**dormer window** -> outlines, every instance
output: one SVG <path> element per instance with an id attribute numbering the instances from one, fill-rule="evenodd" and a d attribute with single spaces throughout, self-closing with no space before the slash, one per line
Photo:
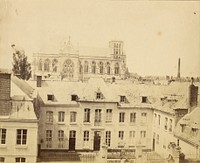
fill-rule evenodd
<path id="1" fill-rule="evenodd" d="M 71 95 L 71 101 L 77 101 L 78 100 L 78 96 L 76 95 Z"/>
<path id="2" fill-rule="evenodd" d="M 120 96 L 120 102 L 124 102 L 125 104 L 126 100 L 126 96 Z"/>
<path id="3" fill-rule="evenodd" d="M 54 99 L 54 95 L 52 94 L 48 94 L 47 97 L 48 102 L 49 101 L 53 101 Z"/>
<path id="4" fill-rule="evenodd" d="M 147 96 L 142 96 L 142 103 L 147 103 Z"/>
<path id="5" fill-rule="evenodd" d="M 103 96 L 101 92 L 97 92 L 96 95 L 96 99 L 103 99 Z"/>

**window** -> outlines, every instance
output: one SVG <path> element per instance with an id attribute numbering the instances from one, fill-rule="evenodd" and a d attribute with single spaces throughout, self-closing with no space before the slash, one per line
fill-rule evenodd
<path id="1" fill-rule="evenodd" d="M 136 121 L 136 113 L 134 112 L 132 113 L 130 113 L 130 123 L 135 123 Z"/>
<path id="2" fill-rule="evenodd" d="M 93 61 L 92 64 L 91 71 L 94 75 L 96 72 L 96 63 Z"/>
<path id="3" fill-rule="evenodd" d="M 103 96 L 101 92 L 97 92 L 96 95 L 96 99 L 103 99 Z"/>
<path id="4" fill-rule="evenodd" d="M 126 96 L 120 96 L 120 102 L 124 102 L 125 104 L 126 100 Z"/>
<path id="5" fill-rule="evenodd" d="M 162 124 L 161 123 L 161 117 L 162 116 L 158 115 L 158 125 Z"/>
<path id="6" fill-rule="evenodd" d="M 164 127 L 166 131 L 168 127 L 168 119 L 169 118 L 165 117 L 165 126 Z"/>
<path id="7" fill-rule="evenodd" d="M 119 75 L 119 63 L 116 63 L 115 66 L 115 75 Z"/>
<path id="8" fill-rule="evenodd" d="M 142 103 L 147 103 L 147 98 L 148 97 L 144 96 L 142 98 Z"/>
<path id="9" fill-rule="evenodd" d="M 71 101 L 77 101 L 78 100 L 78 96 L 76 95 L 71 95 Z"/>
<path id="10" fill-rule="evenodd" d="M 5 162 L 5 158 L 4 157 L 0 157 L 0 162 Z"/>
<path id="11" fill-rule="evenodd" d="M 64 131 L 63 130 L 59 130 L 58 133 L 58 148 L 63 148 L 64 146 Z"/>
<path id="12" fill-rule="evenodd" d="M 142 138 L 146 138 L 146 131 L 140 131 L 140 137 Z"/>
<path id="13" fill-rule="evenodd" d="M 120 123 L 125 122 L 125 113 L 124 112 L 120 112 L 119 115 L 119 121 Z"/>
<path id="14" fill-rule="evenodd" d="M 84 72 L 87 73 L 88 73 L 88 68 L 89 70 L 88 65 L 88 61 L 85 61 L 84 64 Z"/>
<path id="15" fill-rule="evenodd" d="M 103 67 L 104 69 L 103 64 L 101 61 L 99 64 L 99 73 L 102 74 L 103 74 Z"/>
<path id="16" fill-rule="evenodd" d="M 145 112 L 141 113 L 141 117 L 142 123 L 146 123 L 147 118 L 147 114 L 148 113 Z"/>
<path id="17" fill-rule="evenodd" d="M 181 128 L 181 132 L 183 133 L 185 131 L 186 125 L 187 124 L 180 124 Z"/>
<path id="18" fill-rule="evenodd" d="M 157 116 L 156 112 L 155 114 L 154 112 L 154 124 L 156 124 Z"/>
<path id="19" fill-rule="evenodd" d="M 70 122 L 76 122 L 76 112 L 70 112 Z"/>
<path id="20" fill-rule="evenodd" d="M 42 60 L 40 58 L 38 65 L 38 70 L 41 71 L 42 71 Z"/>
<path id="21" fill-rule="evenodd" d="M 49 101 L 53 101 L 54 100 L 54 96 L 52 94 L 48 94 L 47 97 L 48 102 Z"/>
<path id="22" fill-rule="evenodd" d="M 57 68 L 58 60 L 56 59 L 55 58 L 52 62 L 52 66 L 53 72 L 57 72 Z"/>
<path id="23" fill-rule="evenodd" d="M 51 111 L 47 111 L 46 114 L 46 122 L 49 123 L 53 123 L 53 112 Z"/>
<path id="24" fill-rule="evenodd" d="M 101 109 L 96 109 L 95 112 L 95 122 L 101 122 Z"/>
<path id="25" fill-rule="evenodd" d="M 84 108 L 84 122 L 90 122 L 90 109 L 86 108 L 85 110 Z"/>
<path id="26" fill-rule="evenodd" d="M 0 128 L 0 144 L 6 144 L 6 129 Z"/>
<path id="27" fill-rule="evenodd" d="M 172 119 L 170 119 L 169 124 L 169 131 L 172 132 Z"/>
<path id="28" fill-rule="evenodd" d="M 156 140 L 156 144 L 159 144 L 159 135 L 157 134 Z"/>
<path id="29" fill-rule="evenodd" d="M 50 70 L 50 66 L 49 68 L 50 62 L 49 58 L 48 60 L 47 58 L 44 63 L 44 71 L 45 71 L 49 72 Z"/>
<path id="30" fill-rule="evenodd" d="M 119 133 L 118 137 L 122 140 L 124 139 L 124 131 L 119 131 Z"/>
<path id="31" fill-rule="evenodd" d="M 17 157 L 16 159 L 15 157 L 15 162 L 21 162 L 19 163 L 26 162 L 26 158 L 21 157 Z"/>
<path id="32" fill-rule="evenodd" d="M 89 131 L 84 131 L 84 135 L 83 140 L 85 141 L 89 141 Z"/>
<path id="33" fill-rule="evenodd" d="M 198 135 L 198 128 L 194 127 L 192 127 L 191 130 L 191 135 L 195 137 Z"/>
<path id="34" fill-rule="evenodd" d="M 111 142 L 111 131 L 106 131 L 106 141 L 105 141 L 107 146 L 109 147 Z"/>
<path id="35" fill-rule="evenodd" d="M 59 112 L 58 113 L 58 122 L 64 122 L 65 116 L 65 112 L 61 111 Z"/>
<path id="36" fill-rule="evenodd" d="M 112 121 L 112 109 L 106 109 L 106 121 L 108 122 Z"/>
<path id="37" fill-rule="evenodd" d="M 133 130 L 129 132 L 129 138 L 131 139 L 135 138 L 135 131 Z"/>
<path id="38" fill-rule="evenodd" d="M 63 130 L 59 130 L 58 133 L 58 140 L 59 142 L 64 141 L 64 131 Z"/>
<path id="39" fill-rule="evenodd" d="M 79 62 L 79 73 L 83 73 L 82 72 L 83 67 L 80 60 Z"/>
<path id="40" fill-rule="evenodd" d="M 110 75 L 111 71 L 110 73 L 110 63 L 108 61 L 106 65 L 107 74 Z"/>
<path id="41" fill-rule="evenodd" d="M 25 145 L 27 141 L 27 129 L 17 129 L 17 139 L 16 144 L 19 145 Z"/>
<path id="42" fill-rule="evenodd" d="M 46 146 L 47 148 L 51 148 L 52 146 L 52 130 L 46 130 Z"/>
<path id="43" fill-rule="evenodd" d="M 71 79 L 69 78 L 73 78 L 74 74 L 74 64 L 71 59 L 67 59 L 64 63 L 63 65 L 63 69 L 62 78 L 64 78 L 65 77 Z"/>

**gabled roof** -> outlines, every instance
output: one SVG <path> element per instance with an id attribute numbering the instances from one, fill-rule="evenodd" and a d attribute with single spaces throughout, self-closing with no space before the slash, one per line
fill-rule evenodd
<path id="1" fill-rule="evenodd" d="M 192 130 L 198 129 L 196 130 L 199 132 L 200 128 L 200 117 L 199 119 L 200 111 L 200 107 L 196 107 L 194 110 L 187 114 L 183 117 L 180 120 L 177 124 L 176 128 L 175 126 L 175 132 L 174 130 L 175 136 L 176 136 L 181 139 L 185 140 L 185 141 L 193 144 L 194 145 L 199 145 L 200 138 L 198 133 L 196 134 L 198 135 L 193 135 Z M 181 130 L 181 126 L 184 125 L 185 127 L 185 129 L 182 133 Z"/>

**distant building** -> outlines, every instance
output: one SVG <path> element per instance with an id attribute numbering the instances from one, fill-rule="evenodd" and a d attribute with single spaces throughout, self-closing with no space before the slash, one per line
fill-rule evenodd
<path id="1" fill-rule="evenodd" d="M 32 66 L 33 68 L 33 77 L 40 76 L 44 79 L 59 80 L 69 80 L 71 81 L 86 80 L 90 77 L 96 76 L 105 78 L 110 79 L 114 77 L 118 79 L 124 79 L 126 71 L 126 55 L 124 51 L 124 45 L 123 41 L 109 41 L 109 48 L 89 48 L 81 47 L 77 48 L 73 47 L 70 39 L 64 46 L 61 50 L 56 53 L 49 52 L 41 53 L 35 53 L 33 57 L 34 59 Z"/>
<path id="2" fill-rule="evenodd" d="M 30 93 L 33 91 L 28 85 L 24 85 L 24 82 L 15 77 L 11 77 L 11 73 L 0 70 L 0 162 L 10 163 L 19 162 L 26 162 L 35 163 L 37 156 L 37 144 L 38 128 L 37 119 L 35 115 L 33 104 L 33 100 Z"/>

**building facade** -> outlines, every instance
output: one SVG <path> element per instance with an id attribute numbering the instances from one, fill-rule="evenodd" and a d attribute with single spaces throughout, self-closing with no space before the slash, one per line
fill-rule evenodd
<path id="1" fill-rule="evenodd" d="M 185 110 L 188 106 L 188 83 L 172 83 L 169 85 L 155 85 L 135 84 L 128 80 L 117 80 L 110 82 L 102 78 L 91 78 L 86 82 L 78 81 L 74 82 L 68 81 L 50 81 L 38 79 L 39 87 L 35 88 L 38 92 L 40 120 L 39 121 L 39 129 L 40 133 L 38 142 L 41 144 L 41 151 L 63 150 L 84 152 L 88 151 L 92 152 L 96 151 L 100 151 L 102 146 L 106 145 L 109 152 L 114 151 L 122 151 L 120 150 L 132 151 L 131 155 L 135 158 L 136 153 L 138 146 L 145 152 L 153 151 L 157 153 L 161 156 L 166 159 L 171 156 L 171 150 L 170 145 L 173 143 L 177 144 L 177 139 L 174 135 L 174 129 L 179 118 L 183 115 L 174 111 L 181 109 Z"/>
<path id="2" fill-rule="evenodd" d="M 35 163 L 37 158 L 37 144 L 38 128 L 37 119 L 34 112 L 33 103 L 32 99 L 25 93 L 22 91 L 18 85 L 22 82 L 15 77 L 11 77 L 11 74 L 3 71 L 3 73 L 1 70 L 0 75 L 0 162 L 10 163 L 19 162 L 31 162 Z M 16 78 L 12 80 L 11 78 Z"/>
<path id="3" fill-rule="evenodd" d="M 96 76 L 105 78 L 110 79 L 113 77 L 121 79 L 125 79 L 126 67 L 126 55 L 124 51 L 124 45 L 123 41 L 109 41 L 109 48 L 87 48 L 81 47 L 77 48 L 73 47 L 70 39 L 59 52 L 54 54 L 50 53 L 36 53 L 32 56 L 34 60 L 32 65 L 33 69 L 33 78 L 38 75 L 43 76 L 43 79 L 66 80 L 76 81 L 81 80 L 87 80 L 88 78 Z"/>

